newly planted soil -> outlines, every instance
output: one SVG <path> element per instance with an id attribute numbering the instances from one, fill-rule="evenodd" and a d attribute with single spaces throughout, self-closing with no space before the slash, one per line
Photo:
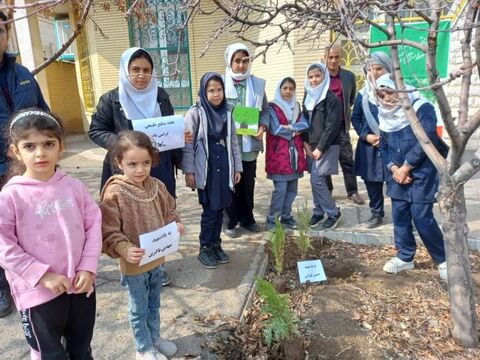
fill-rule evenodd
<path id="1" fill-rule="evenodd" d="M 465 349 L 456 343 L 450 334 L 451 324 L 446 283 L 440 281 L 437 270 L 424 248 L 420 248 L 416 256 L 415 269 L 394 276 L 382 272 L 383 263 L 396 254 L 392 246 L 376 247 L 364 246 L 314 239 L 307 259 L 321 259 L 328 279 L 325 283 L 317 284 L 299 285 L 296 264 L 300 257 L 293 238 L 289 238 L 285 252 L 285 269 L 283 275 L 287 281 L 287 292 L 292 307 L 300 319 L 300 335 L 306 348 L 305 359 L 349 359 L 353 360 L 396 359 L 480 359 L 480 350 Z M 242 323 L 234 319 L 215 319 L 216 328 L 206 346 L 221 359 L 285 359 L 281 343 L 268 348 L 263 339 L 263 320 L 268 316 L 260 314 L 261 301 L 256 297 L 245 315 L 246 322 Z M 476 288 L 480 282 L 480 254 L 471 251 L 470 259 Z M 266 277 L 274 278 L 273 268 L 270 262 Z"/>

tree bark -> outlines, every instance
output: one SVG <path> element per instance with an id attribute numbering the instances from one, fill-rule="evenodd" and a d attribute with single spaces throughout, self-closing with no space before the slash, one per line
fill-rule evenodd
<path id="1" fill-rule="evenodd" d="M 468 242 L 467 236 L 469 231 L 466 221 L 466 211 L 464 191 L 463 185 L 456 188 L 450 179 L 442 176 L 439 191 L 438 203 L 442 214 L 443 220 L 442 228 L 444 236 L 446 257 L 447 257 L 448 281 L 448 288 L 451 314 L 453 325 L 452 335 L 457 339 L 466 347 L 476 347 L 478 343 L 477 326 L 477 316 L 476 312 L 474 288 L 470 268 Z"/>

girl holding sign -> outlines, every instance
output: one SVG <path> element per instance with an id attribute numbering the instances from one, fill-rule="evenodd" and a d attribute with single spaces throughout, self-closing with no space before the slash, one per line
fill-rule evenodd
<path id="1" fill-rule="evenodd" d="M 195 135 L 194 144 L 186 144 L 183 155 L 182 169 L 184 173 L 187 186 L 193 189 L 198 189 L 199 200 L 203 208 L 201 220 L 200 245 L 199 259 L 202 264 L 209 269 L 216 268 L 218 264 L 228 263 L 230 259 L 222 249 L 220 236 L 223 222 L 223 210 L 232 203 L 234 185 L 240 181 L 242 169 L 241 157 L 234 123 L 231 112 L 231 106 L 226 102 L 223 81 L 220 74 L 211 72 L 206 74 L 201 78 L 199 93 L 199 101 L 187 113 L 185 117 L 186 128 Z"/>
<path id="2" fill-rule="evenodd" d="M 0 264 L 5 270 L 16 306 L 20 312 L 24 332 L 31 351 L 31 359 L 92 359 L 90 343 L 92 338 L 95 320 L 96 298 L 94 283 L 101 250 L 101 215 L 100 210 L 84 185 L 57 169 L 57 163 L 64 148 L 62 125 L 55 116 L 39 109 L 27 109 L 13 115 L 8 128 L 10 148 L 15 157 L 10 163 L 9 173 L 13 176 L 3 188 L 0 195 Z M 63 336 L 66 341 L 66 350 L 61 341 Z"/>
<path id="3" fill-rule="evenodd" d="M 323 63 L 313 63 L 307 67 L 307 75 L 305 81 L 304 114 L 309 120 L 310 125 L 309 130 L 305 135 L 305 149 L 309 159 L 310 181 L 312 188 L 314 205 L 313 214 L 310 223 L 310 227 L 317 227 L 327 215 L 322 225 L 323 229 L 332 229 L 337 226 L 342 216 L 340 210 L 336 205 L 327 185 L 327 175 L 338 174 L 339 144 L 339 136 L 341 125 L 342 106 L 339 98 L 329 90 L 330 76 Z"/>
<path id="4" fill-rule="evenodd" d="M 92 116 L 92 120 L 88 134 L 91 140 L 98 145 L 108 150 L 103 166 L 101 185 L 102 190 L 105 183 L 114 173 L 118 172 L 112 159 L 111 152 L 120 132 L 124 130 L 133 130 L 132 121 L 163 116 L 174 115 L 174 110 L 168 95 L 164 89 L 159 86 L 152 57 L 145 49 L 134 47 L 126 50 L 121 56 L 120 63 L 118 87 L 105 94 L 100 98 L 96 111 Z M 166 186 L 170 194 L 175 198 L 175 184 L 174 167 L 180 168 L 181 158 L 181 150 L 173 150 L 159 153 L 160 159 L 158 165 L 152 168 L 151 175 L 162 181 Z"/>
<path id="5" fill-rule="evenodd" d="M 112 158 L 124 175 L 114 175 L 107 181 L 101 194 L 101 207 L 103 218 L 102 230 L 103 234 L 103 251 L 112 258 L 119 258 L 122 285 L 129 291 L 129 319 L 134 335 L 137 352 L 136 359 L 163 359 L 174 354 L 177 349 L 175 344 L 160 337 L 160 321 L 159 312 L 163 270 L 161 266 L 164 261 L 163 257 L 140 266 L 140 262 L 145 255 L 145 251 L 140 247 L 139 236 L 154 231 L 176 220 L 179 232 L 183 232 L 183 227 L 176 212 L 175 200 L 169 193 L 163 183 L 150 175 L 151 168 L 156 165 L 157 151 L 153 146 L 149 137 L 145 133 L 134 131 L 125 131 L 120 133 L 112 149 Z"/>
<path id="6" fill-rule="evenodd" d="M 274 102 L 270 103 L 270 113 L 266 143 L 266 167 L 267 177 L 274 182 L 274 190 L 271 201 L 270 210 L 267 216 L 267 224 L 270 230 L 275 226 L 275 216 L 280 215 L 280 222 L 292 229 L 297 229 L 297 224 L 291 213 L 292 205 L 297 193 L 298 179 L 303 177 L 303 172 L 307 170 L 307 164 L 304 149 L 304 145 L 300 133 L 308 128 L 308 122 L 300 110 L 300 106 L 296 99 L 296 83 L 292 77 L 285 77 L 279 81 L 276 89 Z"/>
<path id="7" fill-rule="evenodd" d="M 122 55 L 120 62 L 118 87 L 105 94 L 100 98 L 96 111 L 92 116 L 92 120 L 88 134 L 91 140 L 98 145 L 108 150 L 104 162 L 100 189 L 103 189 L 106 182 L 113 174 L 118 172 L 112 159 L 111 151 L 120 132 L 124 130 L 133 130 L 132 121 L 150 118 L 173 115 L 174 109 L 167 93 L 163 88 L 159 87 L 152 57 L 146 50 L 136 47 L 128 48 Z M 151 168 L 151 175 L 164 183 L 169 193 L 175 198 L 175 167 L 180 169 L 182 152 L 181 148 L 157 153 L 159 160 L 156 165 Z M 164 272 L 163 286 L 169 285 L 172 279 Z M 185 142 L 191 142 L 192 136 L 186 131 L 185 136 Z"/>
<path id="8" fill-rule="evenodd" d="M 242 177 L 239 183 L 235 185 L 235 191 L 232 205 L 227 209 L 228 221 L 225 228 L 225 234 L 230 237 L 238 236 L 235 229 L 238 224 L 250 231 L 256 232 L 260 230 L 254 218 L 253 212 L 254 204 L 254 193 L 256 170 L 256 161 L 259 152 L 263 150 L 263 134 L 266 129 L 265 125 L 268 121 L 268 104 L 265 92 L 265 80 L 258 78 L 250 73 L 252 55 L 247 47 L 239 42 L 228 46 L 225 52 L 226 69 L 225 78 L 225 91 L 227 102 L 235 107 L 233 115 L 239 136 L 239 141 L 243 170 Z"/>

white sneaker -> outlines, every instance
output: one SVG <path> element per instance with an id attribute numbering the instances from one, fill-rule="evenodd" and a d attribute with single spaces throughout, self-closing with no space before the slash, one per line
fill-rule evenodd
<path id="1" fill-rule="evenodd" d="M 447 281 L 448 279 L 447 265 L 446 262 L 444 262 L 438 265 L 438 267 L 439 275 L 442 280 Z"/>
<path id="2" fill-rule="evenodd" d="M 402 260 L 397 257 L 393 257 L 384 264 L 383 270 L 388 273 L 395 274 L 396 274 L 402 271 L 415 269 L 414 268 L 414 263 L 413 261 L 409 262 L 406 262 Z"/>
<path id="3" fill-rule="evenodd" d="M 167 357 L 162 354 L 158 353 L 154 348 L 154 350 L 150 350 L 145 352 L 138 352 L 137 351 L 135 360 L 168 360 Z"/>
<path id="4" fill-rule="evenodd" d="M 162 354 L 168 356 L 173 356 L 177 351 L 177 346 L 172 342 L 161 338 L 159 339 L 154 341 L 154 347 Z"/>

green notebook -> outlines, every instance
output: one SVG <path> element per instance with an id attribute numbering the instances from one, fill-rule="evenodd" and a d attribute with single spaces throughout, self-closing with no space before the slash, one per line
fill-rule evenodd
<path id="1" fill-rule="evenodd" d="M 258 132 L 258 125 L 260 113 L 259 109 L 257 108 L 241 106 L 236 106 L 233 111 L 232 115 L 235 122 L 237 126 L 237 134 L 242 135 L 251 135 L 255 136 Z"/>

